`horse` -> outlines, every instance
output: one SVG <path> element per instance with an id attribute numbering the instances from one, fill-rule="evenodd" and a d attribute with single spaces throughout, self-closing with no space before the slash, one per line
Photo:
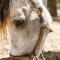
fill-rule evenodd
<path id="1" fill-rule="evenodd" d="M 34 54 L 35 50 L 35 49 L 38 42 L 41 32 L 41 25 L 43 24 L 41 24 L 43 21 L 43 19 L 45 23 L 45 20 L 47 21 L 46 19 L 42 18 L 41 20 L 40 16 L 42 15 L 43 16 L 42 14 L 44 10 L 44 7 L 42 10 L 42 5 L 40 8 L 40 4 L 39 6 L 37 2 L 36 4 L 36 0 L 0 0 L 0 30 L 1 32 L 5 31 L 6 35 L 6 40 L 10 40 L 11 41 L 10 44 L 11 44 L 10 49 L 10 55 L 15 57 L 16 56 L 21 56 L 19 57 L 24 56 L 29 56 L 30 55 L 31 56 L 33 52 Z M 1 38 L 4 38 L 4 34 L 3 33 Z M 44 43 L 41 43 L 42 40 L 40 39 L 41 41 L 40 42 L 40 44 L 42 44 Z M 42 46 L 43 45 L 41 45 L 40 49 Z M 49 25 L 48 21 L 47 23 Z M 15 60 L 17 60 L 16 58 Z M 27 60 L 26 58 L 25 60 Z"/>

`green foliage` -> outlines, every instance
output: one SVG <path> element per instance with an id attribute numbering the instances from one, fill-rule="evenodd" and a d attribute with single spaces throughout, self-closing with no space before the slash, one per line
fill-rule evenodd
<path id="1" fill-rule="evenodd" d="M 49 7 L 51 2 L 51 0 L 47 0 L 47 7 Z"/>
<path id="2" fill-rule="evenodd" d="M 60 0 L 58 0 L 57 7 L 59 10 L 60 8 Z"/>

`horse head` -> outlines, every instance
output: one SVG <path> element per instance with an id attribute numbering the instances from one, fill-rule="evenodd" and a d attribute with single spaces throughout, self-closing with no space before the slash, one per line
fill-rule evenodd
<path id="1" fill-rule="evenodd" d="M 5 28 L 8 38 L 6 39 L 11 41 L 11 49 L 10 47 L 11 51 L 10 53 L 15 56 L 18 55 L 22 56 L 20 55 L 31 54 L 34 50 L 38 40 L 41 28 L 40 18 L 39 17 L 36 11 L 35 10 L 34 6 L 33 8 L 34 3 L 33 5 L 30 0 L 0 0 L 0 5 L 1 3 L 0 8 L 1 8 L 0 11 L 0 24 L 1 22 L 0 26 L 3 27 L 2 30 L 3 33 L 4 29 Z M 38 12 L 40 15 L 39 11 Z M 2 38 L 4 38 L 3 36 Z"/>

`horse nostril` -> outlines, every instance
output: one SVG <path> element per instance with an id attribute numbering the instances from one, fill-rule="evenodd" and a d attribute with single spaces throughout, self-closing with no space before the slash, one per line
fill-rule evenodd
<path id="1" fill-rule="evenodd" d="M 16 27 L 19 27 L 23 25 L 24 24 L 24 20 L 15 20 L 14 23 Z"/>

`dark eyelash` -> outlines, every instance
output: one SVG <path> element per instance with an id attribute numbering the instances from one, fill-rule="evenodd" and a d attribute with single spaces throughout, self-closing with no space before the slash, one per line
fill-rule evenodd
<path id="1" fill-rule="evenodd" d="M 24 20 L 14 20 L 14 23 L 17 28 L 23 25 L 24 24 Z"/>

